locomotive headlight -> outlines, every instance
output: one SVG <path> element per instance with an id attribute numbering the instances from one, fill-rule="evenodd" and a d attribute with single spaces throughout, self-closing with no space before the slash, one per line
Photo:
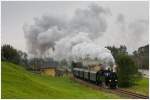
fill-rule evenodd
<path id="1" fill-rule="evenodd" d="M 108 81 L 111 82 L 111 80 Z"/>
<path id="2" fill-rule="evenodd" d="M 117 81 L 116 79 L 115 81 Z"/>

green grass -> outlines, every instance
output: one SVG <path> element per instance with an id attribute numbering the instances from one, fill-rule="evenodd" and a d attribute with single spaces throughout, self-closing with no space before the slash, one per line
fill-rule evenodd
<path id="1" fill-rule="evenodd" d="M 22 67 L 21 66 L 6 62 L 2 62 L 2 98 L 121 98 L 121 97 L 114 94 L 107 93 L 102 91 L 95 90 L 93 89 L 77 83 L 73 81 L 69 80 L 69 78 L 67 77 L 60 78 L 58 77 L 52 77 L 44 76 L 32 73 L 27 71 Z"/>
<path id="2" fill-rule="evenodd" d="M 128 89 L 134 92 L 146 95 L 149 95 L 149 79 L 147 78 L 141 78 L 143 79 L 138 79 L 135 83 L 135 85 L 129 88 Z"/>

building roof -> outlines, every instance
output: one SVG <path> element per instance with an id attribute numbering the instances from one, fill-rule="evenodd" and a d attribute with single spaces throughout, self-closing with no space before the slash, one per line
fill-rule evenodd
<path id="1" fill-rule="evenodd" d="M 53 68 L 57 68 L 58 67 L 58 63 L 56 62 L 47 62 L 49 63 L 45 63 L 40 66 L 40 70 L 41 69 Z"/>
<path id="2" fill-rule="evenodd" d="M 53 69 L 57 68 L 52 66 L 49 66 L 45 67 L 40 67 L 40 69 L 47 69 L 52 68 L 50 69 L 54 68 Z"/>

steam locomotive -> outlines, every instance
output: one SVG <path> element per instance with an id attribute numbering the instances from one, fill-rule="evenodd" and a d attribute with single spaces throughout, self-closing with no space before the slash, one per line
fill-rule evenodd
<path id="1" fill-rule="evenodd" d="M 114 89 L 118 87 L 118 83 L 117 74 L 114 72 L 110 70 L 104 70 L 102 69 L 97 71 L 87 70 L 89 69 L 84 69 L 84 67 L 78 67 L 83 65 L 81 65 L 76 63 L 72 63 L 73 69 L 72 68 L 73 72 L 74 77 L 75 77 L 91 82 L 103 87 L 108 88 Z"/>

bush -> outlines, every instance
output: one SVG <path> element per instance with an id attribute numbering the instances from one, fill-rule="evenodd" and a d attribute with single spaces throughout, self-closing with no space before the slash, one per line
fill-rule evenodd
<path id="1" fill-rule="evenodd" d="M 137 76 L 138 70 L 134 62 L 131 57 L 125 54 L 120 54 L 119 56 L 118 54 L 117 60 L 118 61 L 116 61 L 118 66 L 117 69 L 118 78 L 119 86 L 122 87 L 128 87 L 132 85 L 133 83 L 134 85 L 134 80 Z"/>

